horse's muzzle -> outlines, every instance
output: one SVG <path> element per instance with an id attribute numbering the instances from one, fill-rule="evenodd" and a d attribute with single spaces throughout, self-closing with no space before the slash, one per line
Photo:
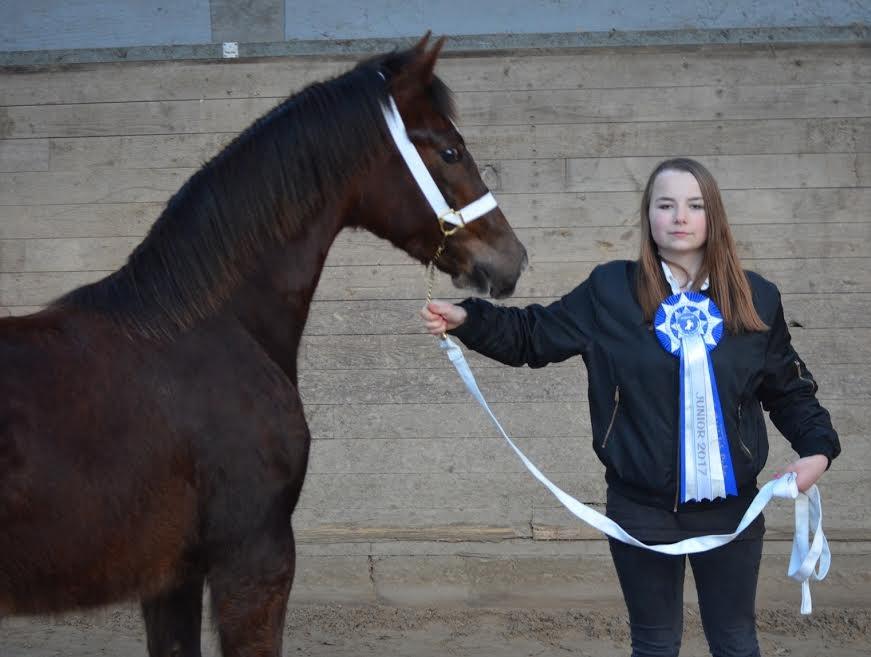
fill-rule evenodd
<path id="1" fill-rule="evenodd" d="M 511 258 L 501 262 L 476 263 L 469 272 L 461 273 L 452 277 L 453 284 L 459 288 L 473 288 L 480 294 L 487 295 L 497 300 L 511 296 L 514 292 L 521 273 L 525 270 L 528 260 L 525 248 L 517 242 L 521 251 L 519 257 Z"/>

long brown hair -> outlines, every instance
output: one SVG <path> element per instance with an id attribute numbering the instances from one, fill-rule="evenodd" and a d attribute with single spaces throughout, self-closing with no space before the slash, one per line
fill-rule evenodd
<path id="1" fill-rule="evenodd" d="M 641 201 L 640 212 L 641 240 L 638 271 L 636 285 L 638 298 L 646 320 L 651 321 L 662 300 L 671 294 L 661 268 L 657 245 L 653 239 L 650 225 L 649 210 L 654 182 L 657 176 L 664 171 L 676 171 L 689 173 L 695 177 L 701 190 L 705 210 L 707 235 L 701 267 L 692 284 L 692 289 L 698 290 L 707 277 L 710 282 L 710 295 L 721 311 L 727 328 L 732 333 L 768 330 L 754 307 L 749 282 L 739 260 L 718 185 L 712 174 L 700 162 L 687 158 L 676 158 L 660 162 L 649 176 Z"/>

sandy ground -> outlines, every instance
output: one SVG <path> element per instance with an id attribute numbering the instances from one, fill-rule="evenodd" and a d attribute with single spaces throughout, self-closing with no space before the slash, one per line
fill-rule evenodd
<path id="1" fill-rule="evenodd" d="M 549 657 L 562 656 L 613 657 L 629 655 L 628 626 L 622 609 L 614 608 L 543 610 L 517 609 L 417 609 L 386 607 L 294 606 L 288 612 L 284 656 L 307 655 L 314 657 L 441 657 L 450 656 Z M 0 656 L 5 657 L 144 657 L 146 653 L 141 625 L 135 609 L 125 608 L 53 619 L 7 619 L 0 626 Z M 868 657 L 871 653 L 871 609 L 817 609 L 811 617 L 801 617 L 795 609 L 760 609 L 757 619 L 763 656 L 822 657 Z M 687 607 L 682 657 L 708 655 L 695 607 Z M 218 655 L 211 631 L 204 633 L 204 655 Z"/>

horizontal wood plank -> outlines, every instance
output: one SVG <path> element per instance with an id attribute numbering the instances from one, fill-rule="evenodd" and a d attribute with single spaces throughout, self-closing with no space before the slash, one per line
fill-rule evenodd
<path id="1" fill-rule="evenodd" d="M 243 98 L 152 102 L 90 103 L 67 105 L 45 105 L 9 107 L 5 109 L 5 129 L 0 137 L 13 138 L 110 136 L 117 135 L 149 135 L 181 133 L 224 132 L 239 133 L 279 103 L 279 98 Z"/>
<path id="2" fill-rule="evenodd" d="M 41 238 L 143 236 L 165 206 L 162 202 L 118 203 L 31 205 L 7 205 L 2 209 L 3 219 L 0 223 L 0 239 Z M 871 188 L 819 188 L 806 189 L 724 190 L 723 196 L 731 224 L 867 223 L 871 201 Z M 498 197 L 500 206 L 514 228 L 617 226 L 634 227 L 638 222 L 639 193 L 634 191 L 600 192 L 525 194 L 500 193 Z"/>
<path id="3" fill-rule="evenodd" d="M 389 335 L 383 335 L 305 336 L 300 346 L 299 361 L 301 369 L 323 370 L 386 369 L 411 369 L 421 363 L 426 363 L 434 353 L 432 336 L 426 335 Z M 862 365 L 871 361 L 871 328 L 842 329 L 838 328 L 808 329 L 792 328 L 791 332 L 793 345 L 805 360 L 825 366 L 833 364 Z M 473 368 L 493 367 L 499 365 L 494 361 L 472 353 L 467 356 Z"/>
<path id="4" fill-rule="evenodd" d="M 13 140 L 0 140 L 0 172 L 22 172 L 45 171 L 49 169 L 49 158 L 48 141 L 43 139 L 17 139 Z"/>
<path id="5" fill-rule="evenodd" d="M 440 507 L 428 508 L 405 507 L 400 501 L 388 508 L 344 508 L 331 505 L 324 507 L 297 507 L 293 515 L 294 532 L 312 542 L 336 543 L 385 540 L 389 541 L 427 539 L 442 541 L 471 540 L 502 540 L 513 538 L 532 538 L 530 523 L 531 510 L 526 500 L 518 499 L 509 501 L 496 511 L 492 506 L 473 507 L 470 503 L 461 510 Z"/>
<path id="6" fill-rule="evenodd" d="M 675 153 L 692 152 L 701 155 L 732 155 L 766 153 L 812 153 L 863 152 L 871 151 L 871 122 L 868 118 L 816 119 L 765 119 L 736 121 L 728 114 L 729 120 L 690 120 L 663 122 L 625 123 L 610 122 L 548 125 L 533 123 L 506 126 L 485 124 L 460 128 L 472 155 L 478 159 L 563 158 L 587 157 L 658 156 L 664 157 Z"/>
<path id="7" fill-rule="evenodd" d="M 305 329 L 306 336 L 388 335 L 421 333 L 423 329 L 418 312 L 422 304 L 420 300 L 413 299 L 405 300 L 320 300 L 313 303 Z M 871 295 L 858 293 L 843 294 L 792 294 L 782 295 L 786 319 L 789 325 L 810 329 L 831 327 L 831 317 L 838 317 L 838 328 L 871 328 L 871 315 L 867 312 L 871 305 Z M 501 303 L 507 306 L 525 306 L 532 303 L 549 304 L 557 297 L 513 297 Z"/>
<path id="8" fill-rule="evenodd" d="M 782 225 L 735 225 L 733 232 L 739 254 L 742 258 L 786 258 L 833 257 L 864 258 L 871 257 L 871 222 L 839 224 L 795 224 L 785 235 Z M 141 240 L 137 237 L 100 238 L 51 238 L 0 240 L 0 271 L 11 272 L 106 270 L 118 268 Z M 519 229 L 515 231 L 526 247 L 531 262 L 600 261 L 614 259 L 631 259 L 637 254 L 640 235 L 635 227 L 593 228 L 547 228 Z M 370 234 L 349 231 L 341 234 L 330 251 L 328 262 L 333 266 L 373 266 L 411 263 L 412 259 L 404 252 Z"/>
<path id="9" fill-rule="evenodd" d="M 468 399 L 468 394 L 447 362 L 433 359 L 431 369 L 323 370 L 301 370 L 300 387 L 305 404 L 394 404 L 435 402 L 444 403 L 457 403 Z M 581 364 L 551 366 L 539 371 L 522 368 L 511 370 L 510 375 L 501 367 L 481 367 L 476 372 L 476 378 L 488 401 L 509 403 L 514 402 L 566 402 L 584 399 L 586 394 L 586 375 Z M 818 395 L 822 399 L 847 401 L 871 398 L 871 374 L 865 366 L 835 364 L 817 368 L 811 361 L 810 366 L 819 385 Z"/>
<path id="10" fill-rule="evenodd" d="M 391 474 L 432 474 L 517 473 L 526 472 L 525 467 L 502 438 L 485 438 L 425 439 L 367 439 L 317 441 L 312 447 L 309 468 L 309 474 L 327 475 L 356 474 L 364 475 Z M 578 472 L 602 474 L 601 465 L 591 463 L 589 440 L 577 437 L 549 437 L 538 431 L 534 438 L 518 438 L 520 447 L 539 467 L 548 472 Z"/>
<path id="11" fill-rule="evenodd" d="M 869 222 L 869 210 L 871 206 L 871 188 L 846 188 L 723 190 L 722 195 L 731 225 L 777 223 L 790 225 L 797 223 L 864 223 Z M 593 192 L 560 193 L 500 193 L 497 199 L 511 225 L 517 228 L 544 227 L 635 226 L 639 223 L 639 209 L 640 195 L 639 191 Z"/>
<path id="12" fill-rule="evenodd" d="M 467 396 L 463 401 L 440 403 L 423 402 L 403 404 L 359 404 L 332 405 L 306 404 L 305 413 L 315 441 L 387 440 L 466 439 L 494 438 L 498 434 L 489 419 L 472 398 Z M 546 435 L 552 438 L 571 438 L 586 449 L 592 435 L 585 389 L 574 401 L 544 401 L 492 402 L 490 406 L 512 437 L 529 440 L 530 450 L 539 436 Z M 866 432 L 868 407 L 864 401 L 829 400 L 825 404 L 845 445 L 857 440 L 864 446 L 871 438 Z M 778 433 L 769 422 L 768 426 L 772 444 L 777 442 Z M 505 377 L 514 376 L 514 370 L 505 369 Z"/>
<path id="13" fill-rule="evenodd" d="M 248 98 L 261 96 L 278 97 L 294 93 L 308 84 L 338 75 L 350 69 L 354 62 L 351 58 L 291 57 L 257 61 L 244 60 L 196 61 L 120 62 L 23 69 L 4 77 L 4 94 L 1 103 L 6 106 L 92 103 L 96 102 L 117 103 L 136 101 L 168 101 L 194 99 Z"/>
<path id="14" fill-rule="evenodd" d="M 714 175 L 722 189 L 798 188 L 805 187 L 871 187 L 871 153 L 840 154 L 776 155 L 765 154 L 734 156 L 713 156 L 699 157 Z M 639 157 L 635 158 L 573 159 L 566 160 L 565 190 L 570 191 L 621 191 L 642 190 L 647 178 L 660 158 Z M 521 191 L 522 181 L 515 178 L 524 168 L 520 161 L 511 161 L 511 175 L 507 177 L 512 190 Z M 560 180 L 548 180 L 547 186 L 558 185 Z M 539 169 L 530 165 L 531 171 Z"/>
<path id="15" fill-rule="evenodd" d="M 490 508 L 496 512 L 510 498 L 521 499 L 530 503 L 545 503 L 552 495 L 531 477 L 519 477 L 514 473 L 507 474 L 490 472 L 471 475 L 454 473 L 398 475 L 394 474 L 366 475 L 345 474 L 340 478 L 333 475 L 309 475 L 297 508 L 326 509 L 340 507 L 351 509 L 382 509 L 395 508 L 400 501 L 403 509 L 451 508 L 461 513 L 467 508 L 475 509 Z M 553 482 L 569 490 L 581 501 L 601 502 L 604 498 L 604 477 L 591 477 L 578 473 L 553 473 Z"/>
<path id="16" fill-rule="evenodd" d="M 743 266 L 759 273 L 777 284 L 782 293 L 813 293 L 820 294 L 871 293 L 871 258 L 790 258 L 786 259 L 744 259 Z M 317 300 L 367 300 L 406 299 L 422 303 L 426 293 L 423 265 L 386 265 L 382 266 L 330 266 L 325 268 L 315 295 Z M 0 273 L 0 306 L 39 306 L 76 287 L 105 277 L 110 271 L 14 273 Z M 565 294 L 586 278 L 597 263 L 592 261 L 531 264 L 519 281 L 516 296 L 524 298 L 549 298 Z M 470 294 L 454 288 L 447 276 L 438 275 L 433 293 L 439 298 L 461 298 Z"/>
<path id="17" fill-rule="evenodd" d="M 735 225 L 733 231 L 740 258 L 749 260 L 763 258 L 871 257 L 871 222 L 839 224 L 796 224 L 785 232 L 782 225 Z M 613 259 L 631 259 L 636 257 L 640 240 L 638 228 L 629 227 L 551 228 L 517 228 L 515 232 L 528 251 L 530 262 L 535 264 L 575 261 L 605 261 Z M 333 266 L 359 266 L 401 264 L 409 262 L 410 258 L 403 252 L 369 234 L 348 232 L 339 236 L 330 252 L 327 262 Z"/>
<path id="18" fill-rule="evenodd" d="M 501 436 L 481 438 L 415 438 L 334 440 L 316 441 L 312 447 L 308 472 L 313 475 L 340 475 L 419 474 L 433 475 L 446 474 L 527 473 L 527 469 Z M 534 464 L 546 473 L 577 473 L 592 476 L 604 476 L 604 468 L 592 451 L 589 436 L 554 437 L 547 435 L 549 424 L 547 416 L 541 416 L 542 427 L 533 437 L 519 437 L 510 432 L 517 445 Z M 855 474 L 871 468 L 871 440 L 866 436 L 851 436 L 841 433 L 841 443 L 852 446 L 852 458 L 835 462 L 845 478 L 850 471 L 859 480 L 866 476 Z M 785 460 L 797 458 L 787 441 L 772 432 L 769 439 L 775 451 L 770 454 L 768 470 L 779 468 Z"/>
<path id="19" fill-rule="evenodd" d="M 0 271 L 7 273 L 43 271 L 71 271 L 115 269 L 121 266 L 128 255 L 141 240 L 135 236 L 134 238 L 87 238 L 0 240 Z"/>
<path id="20" fill-rule="evenodd" d="M 728 117 L 734 120 L 825 118 L 865 116 L 871 101 L 871 85 L 848 83 L 844 84 L 748 86 L 710 86 L 593 90 L 548 90 L 546 94 L 535 88 L 525 91 L 476 91 L 457 94 L 457 103 L 461 125 L 581 124 L 594 122 L 709 121 Z"/>
<path id="21" fill-rule="evenodd" d="M 15 205 L 2 207 L 3 221 L 0 221 L 0 239 L 49 238 L 53 239 L 68 238 L 90 238 L 143 237 L 162 211 L 164 203 L 143 203 L 64 204 L 48 205 Z"/>
<path id="22" fill-rule="evenodd" d="M 0 207 L 7 205 L 17 206 L 24 205 L 98 203 L 165 203 L 197 169 L 190 168 L 129 170 L 104 168 L 67 172 L 23 173 L 0 173 Z"/>
<path id="23" fill-rule="evenodd" d="M 722 45 L 600 49 L 584 49 L 563 53 L 509 53 L 495 57 L 487 55 L 445 53 L 438 63 L 437 73 L 456 91 L 601 88 L 816 84 L 823 80 L 834 83 L 871 82 L 871 66 L 865 45 L 758 45 L 748 44 L 737 46 Z M 275 57 L 261 60 L 106 63 L 23 69 L 5 77 L 3 105 L 31 105 L 59 103 L 112 102 L 254 97 L 259 96 L 282 97 L 311 83 L 343 73 L 353 67 L 356 57 Z"/>
<path id="24" fill-rule="evenodd" d="M 808 154 L 782 155 L 761 154 L 753 155 L 708 155 L 675 151 L 659 157 L 637 157 L 506 160 L 479 161 L 483 179 L 491 189 L 498 192 L 535 194 L 548 193 L 573 193 L 642 191 L 650 172 L 666 156 L 689 156 L 701 161 L 715 175 L 722 190 L 741 190 L 815 188 L 850 188 L 871 186 L 871 153 Z"/>
<path id="25" fill-rule="evenodd" d="M 192 168 L 170 168 L 137 170 L 96 168 L 75 171 L 22 173 L 0 173 L 0 205 L 18 205 L 144 202 L 165 203 L 196 170 Z M 493 191 L 515 193 L 592 192 L 641 191 L 650 172 L 661 158 L 628 157 L 575 159 L 507 160 L 479 162 L 484 179 Z M 839 154 L 780 155 L 729 155 L 700 157 L 719 179 L 721 188 L 728 190 L 871 187 L 871 153 Z"/>
<path id="26" fill-rule="evenodd" d="M 628 123 L 609 122 L 569 125 L 526 124 L 519 126 L 484 125 L 464 127 L 462 131 L 471 153 L 478 159 L 501 159 L 648 156 L 658 156 L 678 152 L 693 152 L 703 155 L 774 153 L 834 153 L 871 151 L 871 118 L 763 120 L 736 121 L 731 120 Z M 205 132 L 196 134 L 153 134 L 129 136 L 49 138 L 51 170 L 59 171 L 98 167 L 112 167 L 125 169 L 199 167 L 235 138 L 236 132 L 220 133 Z M 26 144 L 34 140 L 15 139 L 0 142 L 0 162 L 2 162 L 2 144 Z M 47 168 L 44 164 L 39 168 L 5 168 L 6 171 L 43 170 Z"/>
<path id="27" fill-rule="evenodd" d="M 837 84 L 712 87 L 575 90 L 484 91 L 469 91 L 456 94 L 460 126 L 497 125 L 619 123 L 732 120 L 803 119 L 865 116 L 871 101 L 871 84 Z M 279 103 L 283 98 L 252 97 L 113 103 L 94 103 L 15 106 L 6 108 L 5 138 L 68 137 L 227 132 L 240 132 Z"/>
<path id="28" fill-rule="evenodd" d="M 236 136 L 236 132 L 216 133 L 209 132 L 200 134 L 184 134 L 69 138 L 50 138 L 50 170 L 59 171 L 103 167 L 126 169 L 172 168 L 199 168 L 220 151 Z M 851 127 L 849 139 L 856 138 Z"/>

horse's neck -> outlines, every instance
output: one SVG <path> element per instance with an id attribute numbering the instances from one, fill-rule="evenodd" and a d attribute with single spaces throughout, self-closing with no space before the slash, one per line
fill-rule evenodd
<path id="1" fill-rule="evenodd" d="M 229 306 L 230 310 L 267 353 L 295 383 L 298 348 L 311 303 L 329 248 L 344 224 L 343 218 L 326 211 L 323 216 L 314 222 L 297 238 L 286 244 L 274 247 L 262 257 L 260 267 L 238 290 Z"/>

